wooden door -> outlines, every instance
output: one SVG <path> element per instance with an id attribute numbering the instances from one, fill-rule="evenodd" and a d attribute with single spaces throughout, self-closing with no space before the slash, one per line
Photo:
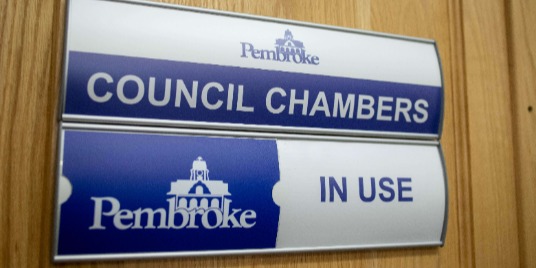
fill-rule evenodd
<path id="1" fill-rule="evenodd" d="M 177 0 L 172 3 L 237 12 L 433 39 L 437 41 L 442 60 L 446 95 L 444 129 L 441 142 L 445 153 L 449 183 L 449 214 L 446 244 L 441 248 L 426 248 L 264 255 L 74 263 L 65 266 L 82 267 L 367 267 L 536 267 L 536 175 L 536 60 L 536 1 L 524 0 L 371 0 L 299 1 L 209 0 L 197 1 Z M 58 107 L 62 57 L 65 8 L 65 0 L 0 0 L 0 264 L 5 267 L 38 267 L 59 266 L 51 262 L 52 226 L 58 120 Z"/>

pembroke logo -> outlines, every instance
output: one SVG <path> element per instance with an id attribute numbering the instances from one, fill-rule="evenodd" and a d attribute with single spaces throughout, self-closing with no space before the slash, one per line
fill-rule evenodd
<path id="1" fill-rule="evenodd" d="M 276 39 L 275 44 L 275 49 L 271 50 L 263 49 L 256 49 L 253 44 L 246 42 L 241 42 L 241 58 L 250 58 L 262 60 L 269 60 L 283 62 L 293 62 L 297 64 L 319 65 L 320 60 L 318 56 L 307 54 L 303 42 L 295 39 L 291 31 L 287 29 L 284 34 L 284 37 Z"/>
<path id="2" fill-rule="evenodd" d="M 180 179 L 171 183 L 171 190 L 166 194 L 170 196 L 167 200 L 168 208 L 139 208 L 132 210 L 122 208 L 119 200 L 113 197 L 91 197 L 94 203 L 94 212 L 93 223 L 88 229 L 93 230 L 104 230 L 110 227 L 103 223 L 103 219 L 111 218 L 113 227 L 120 230 L 135 229 L 192 229 L 203 228 L 207 229 L 224 228 L 252 228 L 256 222 L 256 212 L 252 210 L 246 210 L 231 208 L 231 194 L 228 190 L 228 184 L 220 180 L 210 180 L 207 164 L 202 157 L 198 157 L 193 163 L 189 179 Z"/>

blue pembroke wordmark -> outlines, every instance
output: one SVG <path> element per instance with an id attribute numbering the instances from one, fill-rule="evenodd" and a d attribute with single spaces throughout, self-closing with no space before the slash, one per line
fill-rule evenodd
<path id="1" fill-rule="evenodd" d="M 65 132 L 64 146 L 63 174 L 72 184 L 72 194 L 66 202 L 61 205 L 59 222 L 58 255 L 69 255 L 111 253 L 169 252 L 209 250 L 260 249 L 275 247 L 279 215 L 279 207 L 273 202 L 271 194 L 273 186 L 279 181 L 279 172 L 276 143 L 271 140 L 167 136 L 163 135 L 73 131 L 69 130 Z"/>
<path id="2" fill-rule="evenodd" d="M 320 60 L 318 56 L 306 53 L 306 51 L 303 42 L 295 39 L 291 31 L 288 28 L 285 32 L 284 37 L 276 39 L 275 43 L 275 47 L 273 50 L 265 49 L 256 49 L 252 43 L 246 42 L 241 42 L 241 58 L 250 58 L 258 60 L 266 60 L 282 62 L 292 62 L 298 64 L 319 65 Z"/>
<path id="3" fill-rule="evenodd" d="M 442 95 L 440 87 L 407 84 L 265 70 L 171 61 L 76 52 L 69 52 L 69 59 L 65 113 L 75 115 L 154 119 L 194 122 L 228 123 L 243 127 L 249 125 L 385 132 L 397 132 L 421 134 L 438 134 L 441 115 Z"/>

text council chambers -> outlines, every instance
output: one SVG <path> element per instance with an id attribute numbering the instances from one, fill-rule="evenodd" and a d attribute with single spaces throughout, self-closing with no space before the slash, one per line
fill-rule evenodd
<path id="1" fill-rule="evenodd" d="M 150 77 L 145 82 L 142 78 L 131 74 L 118 77 L 113 77 L 105 72 L 97 72 L 90 77 L 87 83 L 87 94 L 92 101 L 99 103 L 105 103 L 116 97 L 124 105 L 135 105 L 145 101 L 155 107 L 172 106 L 179 108 L 186 106 L 190 109 L 195 109 L 201 106 L 209 110 L 221 110 L 254 113 L 256 108 L 252 103 L 246 103 L 248 91 L 243 85 L 239 84 L 212 82 L 204 83 L 194 80 L 190 83 L 183 80 L 166 78 L 163 94 L 154 94 L 163 90 L 155 89 L 156 77 Z M 309 116 L 315 117 L 320 116 L 326 117 L 416 123 L 421 124 L 427 122 L 429 103 L 424 99 L 418 99 L 412 100 L 408 98 L 387 96 L 374 96 L 363 94 L 318 91 L 312 94 L 306 89 L 283 88 L 278 86 L 274 86 L 269 89 L 264 97 L 266 110 L 275 115 L 281 114 Z"/>

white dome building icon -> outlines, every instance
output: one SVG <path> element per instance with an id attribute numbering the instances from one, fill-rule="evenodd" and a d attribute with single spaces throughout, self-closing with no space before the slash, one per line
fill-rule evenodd
<path id="1" fill-rule="evenodd" d="M 171 190 L 166 194 L 175 196 L 175 209 L 184 209 L 189 210 L 201 208 L 205 209 L 216 208 L 223 211 L 224 198 L 232 196 L 228 191 L 228 185 L 220 180 L 209 180 L 209 172 L 206 161 L 200 156 L 195 160 L 193 162 L 189 180 L 178 180 L 171 183 Z"/>

